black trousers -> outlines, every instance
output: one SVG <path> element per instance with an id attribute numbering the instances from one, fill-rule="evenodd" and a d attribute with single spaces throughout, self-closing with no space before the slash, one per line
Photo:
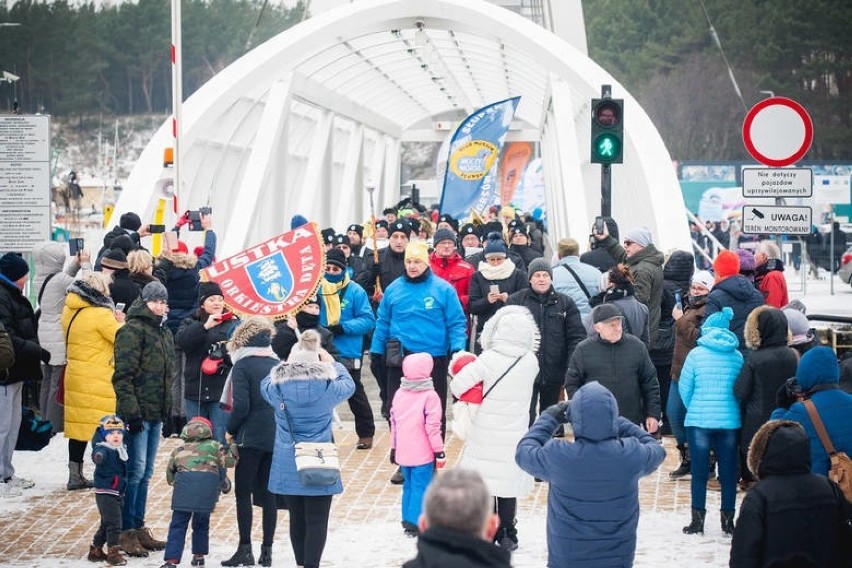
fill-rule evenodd
<path id="1" fill-rule="evenodd" d="M 237 518 L 240 544 L 250 544 L 253 519 L 252 499 L 253 495 L 262 506 L 262 512 L 263 545 L 272 546 L 277 523 L 277 504 L 275 495 L 267 490 L 273 452 L 265 452 L 260 449 L 241 447 L 239 451 L 239 459 L 235 468 L 234 491 L 236 500 Z"/>
<path id="2" fill-rule="evenodd" d="M 342 361 L 352 377 L 355 384 L 355 391 L 352 396 L 348 399 L 348 405 L 354 416 L 356 433 L 359 438 L 372 438 L 375 433 L 375 422 L 372 408 L 370 404 L 361 380 L 361 360 L 344 358 Z M 357 362 L 357 370 L 355 367 Z"/>
<path id="3" fill-rule="evenodd" d="M 296 564 L 305 568 L 319 568 L 327 536 L 329 514 L 332 500 L 332 496 L 308 496 L 284 495 L 290 514 L 290 538 L 294 553 Z"/>
<path id="4" fill-rule="evenodd" d="M 68 446 L 69 462 L 82 463 L 84 460 L 84 456 L 87 445 L 87 441 L 68 439 Z"/>
<path id="5" fill-rule="evenodd" d="M 516 517 L 517 502 L 517 498 L 507 498 L 495 497 L 495 503 L 494 512 L 496 512 L 500 520 L 500 527 L 510 527 L 514 526 Z"/>
<path id="6" fill-rule="evenodd" d="M 370 368 L 379 388 L 379 392 L 381 403 L 381 416 L 386 419 L 389 417 L 389 401 L 387 393 L 387 369 L 384 364 L 384 357 L 371 355 Z"/>
<path id="7" fill-rule="evenodd" d="M 99 548 L 106 544 L 111 547 L 119 545 L 119 540 L 122 527 L 122 519 L 123 497 L 109 494 L 103 494 L 95 493 L 96 504 L 100 515 L 100 524 L 93 539 L 93 545 Z"/>
<path id="8" fill-rule="evenodd" d="M 547 384 L 536 382 L 533 385 L 533 390 L 529 413 L 529 425 L 531 426 L 542 411 L 559 402 L 559 396 L 563 385 L 555 384 Z M 538 405 L 538 413 L 536 408 Z"/>
<path id="9" fill-rule="evenodd" d="M 440 399 L 442 408 L 442 413 L 441 428 L 442 438 L 446 440 L 446 410 L 448 387 L 447 378 L 448 372 L 449 358 L 446 356 L 437 357 L 433 355 L 433 369 L 432 376 L 434 388 Z M 401 385 L 402 371 L 402 367 L 387 367 L 387 394 L 389 403 L 389 407 L 392 402 L 394 396 Z"/>

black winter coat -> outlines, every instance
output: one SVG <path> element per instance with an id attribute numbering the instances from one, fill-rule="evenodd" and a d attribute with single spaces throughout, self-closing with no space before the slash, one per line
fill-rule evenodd
<path id="1" fill-rule="evenodd" d="M 602 340 L 598 334 L 581 342 L 576 348 L 569 364 L 565 384 L 567 398 L 571 398 L 584 383 L 597 381 L 610 390 L 615 397 L 618 404 L 619 415 L 636 424 L 644 424 L 646 416 L 661 419 L 661 406 L 659 384 L 654 366 L 651 361 L 645 346 L 639 339 L 632 335 L 624 333 L 618 342 L 612 343 Z"/>
<path id="2" fill-rule="evenodd" d="M 298 341 L 294 330 L 289 327 L 284 319 L 275 323 L 275 334 L 272 340 L 272 347 L 274 352 L 282 361 L 286 361 L 292 348 Z M 333 334 L 326 328 L 319 325 L 313 328 L 300 328 L 300 333 L 308 329 L 313 329 L 320 334 L 321 342 L 321 347 L 327 351 L 336 361 L 340 360 L 339 352 L 333 342 Z"/>
<path id="3" fill-rule="evenodd" d="M 125 305 L 123 311 L 126 314 L 128 310 L 135 300 L 141 296 L 141 289 L 131 278 L 129 270 L 125 269 L 115 271 L 112 276 L 113 280 L 109 287 L 110 291 L 110 296 L 115 304 L 124 303 Z"/>
<path id="4" fill-rule="evenodd" d="M 618 263 L 616 261 L 603 246 L 596 246 L 595 248 L 581 255 L 579 260 L 583 263 L 593 266 L 602 272 L 606 272 Z"/>
<path id="5" fill-rule="evenodd" d="M 537 258 L 541 258 L 543 256 L 541 252 L 533 248 L 529 245 L 517 245 L 513 244 L 509 246 L 509 250 L 518 254 L 522 259 L 524 263 L 524 269 L 528 269 L 530 263 Z"/>
<path id="6" fill-rule="evenodd" d="M 846 521 L 850 507 L 837 486 L 823 476 L 810 473 L 810 445 L 806 434 L 801 428 L 784 426 L 785 422 L 778 422 L 776 427 L 762 430 L 755 440 L 755 447 L 750 451 L 749 464 L 758 463 L 757 472 L 760 481 L 749 490 L 744 498 L 734 531 L 729 565 L 733 568 L 763 567 L 786 561 L 785 566 L 804 565 L 825 568 L 842 568 L 852 566 L 852 533 Z M 803 563 L 806 558 L 812 563 Z M 798 556 L 800 563 L 794 561 Z"/>
<path id="7" fill-rule="evenodd" d="M 184 399 L 202 402 L 220 401 L 230 364 L 230 360 L 226 353 L 224 360 L 225 364 L 222 372 L 212 375 L 203 374 L 201 370 L 202 363 L 209 353 L 210 349 L 214 344 L 227 341 L 233 329 L 239 322 L 234 319 L 221 323 L 209 329 L 205 329 L 204 324 L 208 316 L 205 312 L 201 319 L 197 317 L 186 318 L 182 323 L 175 337 L 175 344 L 184 351 L 186 359 L 184 369 Z"/>
<path id="8" fill-rule="evenodd" d="M 688 299 L 690 286 L 695 267 L 693 254 L 678 250 L 673 252 L 664 266 L 663 273 L 663 288 L 660 305 L 660 317 L 657 341 L 650 352 L 651 359 L 657 365 L 669 365 L 672 359 L 675 331 L 672 311 L 675 305 L 675 294 L 679 291 L 683 305 Z"/>
<path id="9" fill-rule="evenodd" d="M 0 373 L 0 384 L 10 384 L 28 380 L 42 380 L 40 361 L 40 356 L 42 349 L 38 341 L 37 330 L 37 324 L 32 306 L 16 285 L 4 277 L 0 276 L 0 320 L 10 337 L 15 355 L 15 364 L 8 369 L 8 373 Z M 63 362 L 53 362 L 58 365 Z"/>
<path id="10" fill-rule="evenodd" d="M 510 567 L 510 553 L 485 540 L 465 535 L 453 530 L 438 528 L 429 528 L 419 536 L 417 543 L 417 556 L 404 564 L 402 568 L 495 568 Z"/>
<path id="11" fill-rule="evenodd" d="M 233 436 L 236 444 L 241 447 L 256 449 L 265 452 L 273 452 L 275 433 L 275 423 L 274 410 L 260 393 L 260 383 L 280 361 L 271 357 L 251 356 L 237 361 L 232 370 L 233 405 L 227 424 L 227 432 Z"/>
<path id="12" fill-rule="evenodd" d="M 540 345 L 537 354 L 539 365 L 539 375 L 536 381 L 550 385 L 560 385 L 564 383 L 566 370 L 576 347 L 587 337 L 577 306 L 571 298 L 564 294 L 557 292 L 551 287 L 548 293 L 541 295 L 529 288 L 519 291 L 509 297 L 508 305 L 519 305 L 529 309 L 538 326 L 540 334 Z"/>
<path id="13" fill-rule="evenodd" d="M 744 331 L 748 344 L 759 348 L 747 352 L 744 363 L 734 385 L 734 393 L 743 408 L 743 416 L 741 434 L 742 448 L 747 448 L 752 438 L 757 431 L 769 418 L 776 406 L 776 393 L 788 378 L 795 376 L 798 364 L 798 358 L 794 350 L 787 346 L 787 335 L 786 318 L 780 310 L 769 308 L 763 308 L 753 312 L 748 319 Z"/>
<path id="14" fill-rule="evenodd" d="M 381 267 L 380 284 L 383 291 L 395 280 L 405 274 L 404 253 L 398 253 L 393 251 L 389 246 L 379 251 L 379 263 Z M 375 291 L 376 278 L 373 272 L 374 261 L 372 253 L 364 257 L 363 268 L 360 273 L 356 274 L 355 281 L 363 287 L 367 293 L 368 297 L 372 297 Z M 377 305 L 378 304 L 374 304 L 374 309 Z"/>
<path id="15" fill-rule="evenodd" d="M 101 271 L 101 260 L 104 253 L 113 248 L 114 241 L 120 237 L 125 236 L 131 239 L 135 247 L 136 248 L 140 248 L 140 238 L 138 233 L 134 231 L 129 231 L 116 224 L 105 236 L 104 235 L 102 248 L 97 253 L 94 266 L 94 270 Z"/>
<path id="16" fill-rule="evenodd" d="M 471 277 L 468 296 L 469 304 L 469 312 L 477 317 L 477 332 L 481 333 L 486 322 L 497 310 L 505 305 L 502 301 L 498 301 L 493 304 L 489 303 L 487 298 L 492 284 L 498 286 L 501 293 L 506 292 L 510 296 L 518 291 L 529 287 L 525 272 L 515 269 L 508 278 L 500 280 L 488 280 L 478 269 Z"/>
<path id="17" fill-rule="evenodd" d="M 740 343 L 739 349 L 745 356 L 746 348 L 743 332 L 746 320 L 751 311 L 765 304 L 764 296 L 744 276 L 734 275 L 715 284 L 707 299 L 705 318 L 719 311 L 724 307 L 730 307 L 734 313 L 729 329 L 736 334 Z"/>

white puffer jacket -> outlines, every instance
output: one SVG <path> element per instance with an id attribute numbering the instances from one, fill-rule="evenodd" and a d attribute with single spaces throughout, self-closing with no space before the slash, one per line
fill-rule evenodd
<path id="1" fill-rule="evenodd" d="M 81 266 L 75 259 L 68 256 L 68 243 L 48 241 L 37 245 L 33 252 L 35 272 L 33 279 L 33 293 L 38 294 L 46 278 L 51 274 L 55 274 L 48 282 L 44 290 L 40 304 L 41 314 L 38 327 L 38 335 L 40 346 L 51 353 L 50 365 L 59 366 L 66 364 L 66 350 L 63 330 L 60 320 L 65 304 L 68 286 L 72 283 L 80 270 L 89 271 L 93 268 L 88 262 Z"/>
<path id="2" fill-rule="evenodd" d="M 529 410 L 534 380 L 539 370 L 536 354 L 539 343 L 539 331 L 528 308 L 517 306 L 506 306 L 497 311 L 486 323 L 481 339 L 483 351 L 477 360 L 464 367 L 451 381 L 450 388 L 456 398 L 479 382 L 483 381 L 483 391 L 487 392 L 517 359 L 517 364 L 505 375 L 483 401 L 474 418 L 459 465 L 476 470 L 482 475 L 492 495 L 507 498 L 524 497 L 532 490 L 532 478 L 515 464 L 515 448 L 528 429 Z"/>

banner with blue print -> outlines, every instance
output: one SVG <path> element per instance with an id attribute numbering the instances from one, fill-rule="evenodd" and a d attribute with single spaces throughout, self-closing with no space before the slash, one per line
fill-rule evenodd
<path id="1" fill-rule="evenodd" d="M 473 210 L 479 214 L 496 200 L 500 202 L 496 176 L 499 154 L 514 116 L 520 97 L 515 97 L 488 105 L 468 116 L 459 126 L 451 139 L 442 192 L 440 207 L 441 214 L 448 214 L 457 219 L 470 219 Z"/>

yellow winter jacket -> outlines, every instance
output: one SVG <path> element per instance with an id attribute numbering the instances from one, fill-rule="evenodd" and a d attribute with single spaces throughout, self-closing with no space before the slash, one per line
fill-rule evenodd
<path id="1" fill-rule="evenodd" d="M 65 372 L 65 423 L 64 432 L 66 438 L 83 441 L 90 441 L 102 417 L 115 413 L 116 398 L 112 383 L 114 367 L 114 344 L 116 333 L 121 326 L 110 308 L 94 305 L 75 292 L 69 291 L 61 319 L 63 333 L 67 333 L 67 366 Z M 79 312 L 69 332 L 68 327 L 74 315 Z"/>

